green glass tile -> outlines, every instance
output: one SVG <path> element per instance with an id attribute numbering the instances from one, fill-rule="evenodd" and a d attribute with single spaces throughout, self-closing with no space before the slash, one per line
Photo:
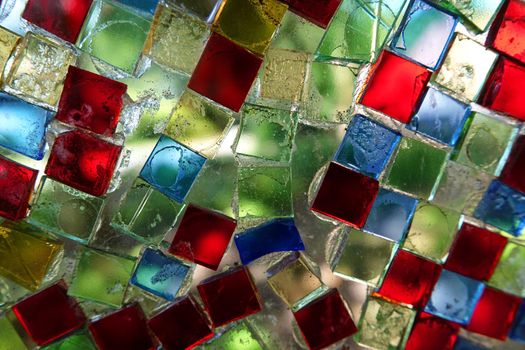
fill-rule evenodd
<path id="1" fill-rule="evenodd" d="M 364 306 L 358 325 L 359 332 L 354 337 L 355 341 L 359 344 L 363 346 L 375 349 L 403 349 L 405 345 L 417 311 L 395 304 L 393 304 L 379 298 L 369 297 Z"/>
<path id="2" fill-rule="evenodd" d="M 250 328 L 244 323 L 240 323 L 233 328 L 228 330 L 220 336 L 197 348 L 197 349 L 216 350 L 263 350 L 263 348 Z"/>
<path id="3" fill-rule="evenodd" d="M 32 205 L 30 214 L 27 220 L 31 224 L 58 235 L 76 240 L 85 244 L 96 230 L 100 219 L 100 214 L 104 203 L 103 199 L 89 195 L 48 178 L 44 176 L 39 187 L 38 196 L 36 200 Z"/>
<path id="4" fill-rule="evenodd" d="M 177 9 L 173 9 L 161 3 L 157 8 L 154 19 L 145 48 L 145 53 L 153 58 L 153 60 L 162 65 L 191 74 L 196 66 L 201 55 L 210 32 L 210 28 L 201 20 Z"/>
<path id="5" fill-rule="evenodd" d="M 490 174 L 498 175 L 504 164 L 513 141 L 517 133 L 517 128 L 500 120 L 478 113 L 474 112 L 471 117 L 471 123 L 468 129 L 457 144 L 455 151 L 453 155 L 454 160 L 461 164 L 472 167 Z"/>
<path id="6" fill-rule="evenodd" d="M 95 350 L 97 349 L 93 343 L 89 335 L 82 333 L 78 334 L 72 335 L 60 341 L 56 342 L 51 345 L 44 347 L 43 350 Z"/>
<path id="7" fill-rule="evenodd" d="M 354 97 L 354 90 L 357 76 L 358 66 L 352 67 L 340 66 L 327 63 L 317 62 L 312 62 L 310 69 L 310 74 L 307 80 L 307 90 L 305 94 L 304 111 L 301 111 L 301 119 L 308 121 L 327 123 L 348 123 L 350 119 L 350 111 Z"/>
<path id="8" fill-rule="evenodd" d="M 445 259 L 452 244 L 457 231 L 462 221 L 461 214 L 447 209 L 444 209 L 429 203 L 420 203 L 417 207 L 408 233 L 405 240 L 403 247 L 417 254 L 436 261 L 441 262 Z"/>
<path id="9" fill-rule="evenodd" d="M 133 73 L 142 51 L 152 22 L 121 5 L 104 1 L 96 1 L 92 6 L 77 42 L 80 49 L 99 59 L 119 68 L 128 73 Z"/>
<path id="10" fill-rule="evenodd" d="M 80 256 L 77 261 L 77 265 L 68 293 L 72 296 L 96 302 L 118 308 L 122 305 L 126 289 L 133 270 L 134 264 L 132 260 L 91 249 L 82 249 Z"/>
<path id="11" fill-rule="evenodd" d="M 276 48 L 292 50 L 298 52 L 305 52 L 311 54 L 315 52 L 322 38 L 325 31 L 311 22 L 297 15 L 290 11 L 287 11 L 282 20 L 281 24 L 270 45 L 270 48 Z"/>
<path id="12" fill-rule="evenodd" d="M 293 142 L 297 126 L 297 114 L 290 111 L 255 105 L 245 104 L 241 112 L 240 130 L 235 145 L 235 152 L 239 155 L 286 163 L 290 161 L 292 150 Z"/>
<path id="13" fill-rule="evenodd" d="M 397 153 L 390 167 L 385 183 L 390 186 L 421 198 L 428 198 L 432 197 L 433 191 L 442 173 L 448 156 L 447 152 L 433 147 L 420 141 L 408 138 L 403 138 L 400 143 Z"/>
<path id="14" fill-rule="evenodd" d="M 344 279 L 348 279 L 363 282 L 373 287 L 379 286 L 390 263 L 396 250 L 397 246 L 394 242 L 369 234 L 351 228 L 339 258 L 335 263 L 334 273 Z"/>
<path id="15" fill-rule="evenodd" d="M 0 350 L 25 350 L 29 349 L 24 345 L 24 343 L 22 339 L 8 319 L 6 315 L 2 315 L 0 318 Z"/>
<path id="16" fill-rule="evenodd" d="M 505 248 L 493 274 L 489 281 L 489 285 L 507 292 L 517 295 L 521 297 L 525 297 L 525 246 L 510 242 L 509 242 Z"/>
<path id="17" fill-rule="evenodd" d="M 238 205 L 239 217 L 245 219 L 256 218 L 267 218 L 292 216 L 293 212 L 291 192 L 291 172 L 289 167 L 275 167 L 260 166 L 256 167 L 240 167 L 238 173 Z"/>
<path id="18" fill-rule="evenodd" d="M 404 4 L 405 0 L 382 0 L 376 1 L 352 0 L 344 0 L 331 22 L 321 42 L 316 54 L 319 60 L 328 60 L 360 62 L 367 62 L 374 61 L 381 50 Z"/>

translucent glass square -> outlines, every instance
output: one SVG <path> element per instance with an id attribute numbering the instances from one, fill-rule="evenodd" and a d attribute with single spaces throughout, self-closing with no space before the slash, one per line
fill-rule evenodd
<path id="1" fill-rule="evenodd" d="M 458 0 L 446 0 L 465 18 L 481 31 L 485 31 L 496 15 L 504 0 L 472 0 L 468 1 Z"/>
<path id="2" fill-rule="evenodd" d="M 0 71 L 4 71 L 5 66 L 11 54 L 20 40 L 20 36 L 0 26 Z M 0 81 L 1 82 L 2 77 Z"/>
<path id="3" fill-rule="evenodd" d="M 276 33 L 270 45 L 270 48 L 277 48 L 309 53 L 311 54 L 315 52 L 321 40 L 324 33 L 324 30 L 311 22 L 290 11 L 287 10 Z"/>
<path id="4" fill-rule="evenodd" d="M 489 285 L 512 294 L 517 295 L 521 297 L 525 297 L 525 246 L 510 241 L 505 248 L 495 269 L 494 273 L 488 283 Z"/>

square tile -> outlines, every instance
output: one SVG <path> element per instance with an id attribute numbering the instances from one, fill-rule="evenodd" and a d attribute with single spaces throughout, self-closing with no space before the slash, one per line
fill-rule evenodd
<path id="1" fill-rule="evenodd" d="M 165 350 L 183 350 L 194 347 L 211 338 L 214 334 L 211 326 L 205 314 L 191 296 L 187 296 L 177 300 L 167 308 L 163 310 L 148 321 L 148 325 L 160 342 Z"/>
<path id="2" fill-rule="evenodd" d="M 0 156 L 0 216 L 15 221 L 26 217 L 30 200 L 38 173 L 38 171 Z"/>
<path id="3" fill-rule="evenodd" d="M 509 332 L 522 300 L 518 297 L 487 287 L 484 291 L 475 309 L 469 324 L 466 329 L 472 332 L 480 334 L 503 341 L 505 341 Z"/>
<path id="4" fill-rule="evenodd" d="M 123 98 L 127 89 L 127 85 L 70 65 L 65 81 L 64 87 L 59 104 L 56 119 L 73 126 L 83 128 L 102 135 L 111 136 L 115 131 L 123 105 Z"/>
<path id="5" fill-rule="evenodd" d="M 172 8 L 164 4 L 160 4 L 157 8 L 151 29 L 144 50 L 144 52 L 156 62 L 164 66 L 190 74 L 192 73 L 205 46 L 207 40 L 210 34 L 210 28 L 204 21 L 176 8 Z"/>
<path id="6" fill-rule="evenodd" d="M 41 346 L 48 344 L 53 341 L 74 330 L 81 328 L 86 323 L 86 318 L 82 310 L 73 299 L 67 295 L 67 287 L 62 280 L 28 297 L 14 305 L 12 310 L 23 327 L 26 332 L 35 343 Z"/>
<path id="7" fill-rule="evenodd" d="M 413 117 L 407 127 L 411 130 L 418 132 L 435 140 L 446 144 L 450 146 L 454 146 L 460 136 L 471 110 L 470 106 L 465 104 L 434 88 L 430 87 L 426 92 L 416 114 Z"/>
<path id="8" fill-rule="evenodd" d="M 54 179 L 74 188 L 95 196 L 102 196 L 107 192 L 122 149 L 122 147 L 106 142 L 91 135 L 80 131 L 74 130 L 59 135 L 54 142 L 48 162 L 45 170 L 45 174 Z"/>
<path id="9" fill-rule="evenodd" d="M 509 56 L 525 64 L 525 45 L 521 39 L 525 33 L 525 21 L 522 20 L 525 15 L 525 4 L 518 0 L 505 1 L 505 4 L 502 8 L 498 17 L 491 27 L 487 43 L 489 45 L 496 50 Z M 491 1 L 485 0 L 486 3 L 493 3 L 491 6 L 495 8 L 493 12 L 497 13 L 497 6 L 504 3 L 504 0 Z"/>
<path id="10" fill-rule="evenodd" d="M 154 349 L 156 345 L 148 330 L 146 317 L 138 304 L 133 304 L 94 321 L 89 325 L 89 329 L 98 349 L 103 350 L 121 349 L 136 350 L 147 350 Z"/>
<path id="11" fill-rule="evenodd" d="M 442 269 L 440 265 L 420 257 L 404 250 L 399 249 L 391 264 L 382 284 L 378 290 L 377 294 L 390 300 L 413 306 L 418 309 L 422 308 L 427 303 L 433 287 L 437 280 Z"/>
<path id="12" fill-rule="evenodd" d="M 377 181 L 331 161 L 311 206 L 311 210 L 345 223 L 358 229 L 364 226 L 379 189 L 379 185 Z"/>
<path id="13" fill-rule="evenodd" d="M 244 267 L 238 267 L 213 276 L 201 282 L 197 287 L 197 289 L 214 326 L 218 327 L 235 321 L 261 311 L 262 306 L 257 289 L 248 270 Z"/>
<path id="14" fill-rule="evenodd" d="M 13 52 L 13 51 L 19 42 L 20 36 L 12 32 L 7 29 L 2 27 L 0 30 L 0 69 L 3 73 L 7 62 Z M 0 78 L 1 83 L 3 78 Z"/>
<path id="15" fill-rule="evenodd" d="M 324 295 L 312 301 L 298 310 L 294 312 L 294 317 L 298 325 L 303 337 L 307 344 L 309 349 L 315 350 L 324 348 L 354 334 L 358 330 L 342 297 L 336 289 L 332 289 Z"/>
<path id="16" fill-rule="evenodd" d="M 365 283 L 374 288 L 380 286 L 395 253 L 398 245 L 391 241 L 353 229 L 350 229 L 349 233 L 342 243 L 341 253 L 336 259 L 332 267 L 334 274 L 342 278 Z"/>
<path id="17" fill-rule="evenodd" d="M 361 98 L 360 103 L 364 105 L 387 115 L 405 124 L 409 122 L 413 112 L 430 78 L 431 74 L 427 69 L 415 63 L 411 62 L 388 51 L 383 51 L 377 62 L 373 65 L 365 91 Z"/>
<path id="18" fill-rule="evenodd" d="M 432 198 L 436 187 L 443 172 L 448 155 L 446 151 L 414 139 L 404 137 L 401 141 L 396 154 L 383 181 L 387 185 L 420 198 L 427 199 Z"/>
<path id="19" fill-rule="evenodd" d="M 67 73 L 68 66 L 75 63 L 76 58 L 71 50 L 59 45 L 51 40 L 33 33 L 28 33 L 21 41 L 16 52 L 12 67 L 8 73 L 5 82 L 7 92 L 14 94 L 32 103 L 41 104 L 46 107 L 52 107 L 56 106 L 62 91 L 65 77 Z"/>
<path id="20" fill-rule="evenodd" d="M 282 19 L 281 23 L 270 44 L 270 48 L 277 48 L 290 50 L 298 52 L 315 53 L 324 33 L 324 30 L 311 22 L 290 11 L 286 11 L 286 12 Z"/>
<path id="21" fill-rule="evenodd" d="M 334 160 L 340 164 L 354 169 L 362 173 L 375 179 L 379 178 L 401 138 L 399 134 L 380 124 L 364 116 L 358 114 L 353 117 L 348 127 L 345 135 L 334 158 Z"/>
<path id="22" fill-rule="evenodd" d="M 470 23 L 476 27 L 479 31 L 484 32 L 493 20 L 504 1 L 505 0 L 476 0 L 475 3 L 465 3 L 460 0 L 447 0 L 454 8 L 458 12 Z"/>
<path id="23" fill-rule="evenodd" d="M 198 64 L 189 82 L 189 88 L 214 101 L 236 112 L 240 110 L 257 75 L 262 62 L 260 58 L 218 34 L 213 33 L 208 41 Z"/>
<path id="24" fill-rule="evenodd" d="M 162 193 L 182 204 L 206 161 L 206 158 L 185 147 L 177 142 L 166 136 L 162 135 L 150 155 L 140 173 L 140 177 Z"/>
<path id="25" fill-rule="evenodd" d="M 522 301 L 521 305 L 519 308 L 513 323 L 511 331 L 509 333 L 509 338 L 515 341 L 523 343 L 525 342 L 525 304 L 522 299 Z"/>
<path id="26" fill-rule="evenodd" d="M 245 322 L 240 322 L 206 344 L 206 347 L 211 350 L 236 349 L 241 343 L 244 350 L 264 350 L 262 343 L 251 326 Z"/>
<path id="27" fill-rule="evenodd" d="M 45 137 L 46 132 L 49 122 L 53 119 L 53 114 L 49 111 L 11 95 L 4 93 L 0 93 L 0 122 L 2 125 L 0 132 L 0 145 L 11 150 L 37 160 L 43 159 L 46 142 Z"/>
<path id="28" fill-rule="evenodd" d="M 509 242 L 502 253 L 500 260 L 494 271 L 494 273 L 489 281 L 489 285 L 498 289 L 521 297 L 525 297 L 525 246 L 513 242 Z"/>
<path id="29" fill-rule="evenodd" d="M 365 231 L 394 241 L 399 243 L 403 239 L 410 224 L 418 202 L 417 200 L 397 192 L 390 191 L 386 189 L 380 188 L 364 227 Z"/>
<path id="30" fill-rule="evenodd" d="M 475 101 L 478 97 L 485 82 L 495 63 L 498 55 L 462 34 L 457 33 L 455 37 L 440 69 L 432 78 L 436 83 L 468 100 Z"/>
<path id="31" fill-rule="evenodd" d="M 292 11 L 321 27 L 326 28 L 340 4 L 342 0 L 282 0 L 289 5 L 291 11 Z"/>
<path id="32" fill-rule="evenodd" d="M 410 350 L 426 349 L 431 350 L 452 350 L 456 341 L 459 330 L 459 325 L 442 319 L 423 312 L 418 314 L 412 329 L 405 349 Z"/>
<path id="33" fill-rule="evenodd" d="M 237 155 L 258 158 L 265 160 L 286 163 L 290 162 L 291 158 L 293 143 L 297 126 L 297 114 L 292 111 L 273 108 L 249 104 L 245 104 L 241 112 L 241 116 L 240 127 L 236 141 L 233 147 Z"/>
<path id="34" fill-rule="evenodd" d="M 403 245 L 404 248 L 422 256 L 441 263 L 446 257 L 453 242 L 457 231 L 462 222 L 462 218 L 461 214 L 426 202 L 421 202 L 417 207 L 410 228 Z"/>
<path id="35" fill-rule="evenodd" d="M 458 233 L 454 243 L 445 262 L 444 267 L 447 269 L 478 280 L 487 280 L 491 277 L 505 247 L 508 239 L 498 234 L 476 226 L 464 222 Z"/>
<path id="36" fill-rule="evenodd" d="M 443 270 L 437 282 L 434 287 L 430 298 L 424 310 L 426 312 L 453 322 L 463 325 L 467 325 L 470 321 L 475 308 L 483 293 L 484 287 L 483 283 L 447 270 Z"/>
<path id="37" fill-rule="evenodd" d="M 22 18 L 35 25 L 71 43 L 75 43 L 91 5 L 94 0 L 76 0 L 68 3 L 52 0 L 29 0 L 22 15 Z"/>
<path id="38" fill-rule="evenodd" d="M 222 5 L 216 18 L 214 24 L 214 31 L 233 41 L 237 44 L 259 55 L 263 55 L 265 52 L 287 9 L 287 6 L 276 0 L 230 0 Z"/>

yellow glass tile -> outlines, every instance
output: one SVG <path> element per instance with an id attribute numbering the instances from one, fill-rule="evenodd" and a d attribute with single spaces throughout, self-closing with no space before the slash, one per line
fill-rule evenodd
<path id="1" fill-rule="evenodd" d="M 209 158 L 214 156 L 223 138 L 233 123 L 234 119 L 229 111 L 225 110 L 201 97 L 186 91 L 181 98 L 170 119 L 164 132 L 168 136 Z"/>
<path id="2" fill-rule="evenodd" d="M 266 50 L 288 7 L 278 0 L 227 0 L 223 5 L 215 21 L 214 26 L 215 31 L 226 37 L 247 49 L 255 53 L 262 55 Z"/>
<path id="3" fill-rule="evenodd" d="M 58 103 L 63 87 L 63 85 L 69 66 L 75 62 L 75 57 L 72 50 L 65 48 L 46 38 L 29 32 L 23 39 L 16 53 L 15 59 L 6 81 L 8 91 L 21 97 L 31 102 L 53 107 Z"/>
<path id="4" fill-rule="evenodd" d="M 26 224 L 18 224 L 4 223 L 0 228 L 0 274 L 5 277 L 13 281 L 30 290 L 36 290 L 42 282 L 57 254 L 62 248 L 62 243 L 44 237 L 42 233 L 36 231 Z"/>
<path id="5" fill-rule="evenodd" d="M 3 72 L 5 66 L 7 61 L 11 55 L 13 50 L 17 44 L 20 38 L 19 36 L 1 27 L 0 28 L 0 72 Z M 0 73 L 0 81 L 1 83 L 3 74 Z"/>

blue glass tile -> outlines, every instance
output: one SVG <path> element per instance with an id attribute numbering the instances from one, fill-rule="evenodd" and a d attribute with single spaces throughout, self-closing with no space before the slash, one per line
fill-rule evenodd
<path id="1" fill-rule="evenodd" d="M 364 230 L 394 241 L 398 242 L 403 239 L 414 214 L 418 201 L 405 195 L 381 188 L 375 200 L 365 225 Z"/>
<path id="2" fill-rule="evenodd" d="M 482 199 L 475 210 L 474 216 L 479 219 L 517 237 L 522 235 L 525 225 L 525 194 L 511 188 L 498 181 L 493 181 L 488 188 Z"/>
<path id="3" fill-rule="evenodd" d="M 343 140 L 335 156 L 335 161 L 342 165 L 350 167 L 366 175 L 377 179 L 385 167 L 400 139 L 399 134 L 361 115 L 355 115 L 349 125 Z"/>
<path id="4" fill-rule="evenodd" d="M 189 266 L 174 258 L 168 257 L 161 252 L 147 247 L 140 260 L 130 281 L 130 283 L 151 293 L 158 296 L 171 301 L 175 299 L 190 270 Z"/>
<path id="5" fill-rule="evenodd" d="M 426 93 L 418 110 L 407 127 L 412 130 L 426 135 L 431 138 L 454 147 L 461 133 L 464 125 L 470 113 L 471 107 L 433 88 L 429 88 Z"/>
<path id="6" fill-rule="evenodd" d="M 185 198 L 207 159 L 173 140 L 165 136 L 161 136 L 153 151 L 149 157 L 140 174 L 141 178 L 167 196 L 181 203 Z"/>
<path id="7" fill-rule="evenodd" d="M 430 299 L 425 308 L 425 311 L 434 315 L 463 325 L 467 324 L 472 316 L 474 309 L 480 298 L 484 289 L 484 284 L 475 280 L 447 270 L 443 270 L 432 292 Z"/>
<path id="8" fill-rule="evenodd" d="M 44 155 L 46 128 L 53 116 L 51 112 L 39 107 L 26 102 L 16 97 L 4 93 L 0 93 L 0 145 L 16 152 L 37 160 L 41 160 Z"/>
<path id="9" fill-rule="evenodd" d="M 520 343 L 525 343 L 525 301 L 522 301 L 522 303 L 517 313 L 511 330 L 509 334 L 509 338 L 515 341 L 522 342 Z"/>
<path id="10" fill-rule="evenodd" d="M 474 342 L 471 340 L 464 338 L 460 336 L 457 339 L 453 349 L 456 350 L 488 350 L 490 349 L 486 347 Z"/>
<path id="11" fill-rule="evenodd" d="M 405 16 L 401 25 L 392 42 L 392 48 L 395 52 L 427 67 L 434 70 L 438 68 L 443 58 L 458 21 L 457 17 L 447 13 L 421 0 L 413 0 Z"/>
<path id="12" fill-rule="evenodd" d="M 263 256 L 274 252 L 291 251 L 301 251 L 305 250 L 304 244 L 296 227 L 293 219 L 289 218 L 281 218 L 271 220 L 259 226 L 249 229 L 242 233 L 235 235 L 235 241 L 242 263 L 246 265 L 255 260 Z"/>
<path id="13" fill-rule="evenodd" d="M 153 15 L 159 2 L 159 0 L 115 0 L 118 2 L 122 4 L 133 8 L 146 13 Z"/>

